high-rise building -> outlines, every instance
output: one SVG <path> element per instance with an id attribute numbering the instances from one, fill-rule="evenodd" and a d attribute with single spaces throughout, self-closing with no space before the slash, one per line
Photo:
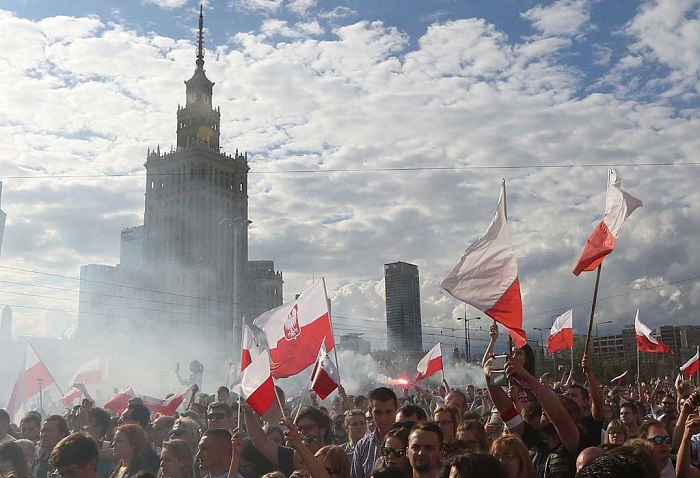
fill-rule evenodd
<path id="1" fill-rule="evenodd" d="M 220 109 L 213 106 L 213 82 L 207 78 L 204 66 L 203 16 L 200 8 L 198 39 L 194 74 L 185 83 L 185 104 L 177 109 L 177 149 L 162 153 L 159 147 L 148 151 L 146 157 L 146 185 L 144 224 L 124 229 L 121 234 L 121 259 L 119 267 L 90 265 L 81 268 L 80 314 L 78 336 L 108 331 L 146 335 L 155 329 L 162 336 L 164 329 L 170 334 L 189 337 L 210 352 L 220 351 L 235 356 L 240 347 L 241 320 L 245 317 L 252 319 L 264 311 L 282 304 L 282 272 L 274 270 L 274 261 L 248 261 L 248 172 L 247 155 L 236 150 L 232 155 L 222 152 L 220 144 Z"/>
<path id="2" fill-rule="evenodd" d="M 387 329 L 387 350 L 393 350 L 409 352 L 422 351 L 421 307 L 419 275 L 418 266 L 403 262 L 384 264 Z"/>

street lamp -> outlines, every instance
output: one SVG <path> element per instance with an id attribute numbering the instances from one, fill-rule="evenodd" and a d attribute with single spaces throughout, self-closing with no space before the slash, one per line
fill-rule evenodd
<path id="1" fill-rule="evenodd" d="M 533 327 L 535 331 L 536 330 L 540 332 L 541 353 L 543 361 L 545 357 L 545 348 L 543 338 L 543 332 L 546 330 L 550 330 L 546 328 Z"/>
<path id="2" fill-rule="evenodd" d="M 247 257 L 241 258 L 241 242 L 240 244 L 241 229 L 244 231 L 247 240 L 247 228 L 253 221 L 237 217 L 233 219 L 224 218 L 219 222 L 219 226 L 227 227 L 231 230 L 233 237 L 233 275 L 234 279 L 233 288 L 233 333 L 232 340 L 234 349 L 233 354 L 239 353 L 241 342 L 240 343 L 242 328 L 240 322 L 240 310 L 239 303 L 241 295 L 241 261 L 247 261 Z M 245 274 L 245 269 L 242 273 Z"/>
<path id="3" fill-rule="evenodd" d="M 469 329 L 468 322 L 475 320 L 479 320 L 482 318 L 480 317 L 466 318 L 466 308 L 465 311 L 465 317 L 457 317 L 457 320 L 464 320 L 465 342 L 465 356 L 467 363 L 471 362 L 470 338 L 470 333 Z"/>

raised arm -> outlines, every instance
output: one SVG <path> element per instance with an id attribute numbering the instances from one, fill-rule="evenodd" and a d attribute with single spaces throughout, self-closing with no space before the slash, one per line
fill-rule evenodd
<path id="1" fill-rule="evenodd" d="M 354 408 L 347 395 L 345 390 L 342 385 L 338 384 L 338 392 L 342 399 L 342 403 L 343 403 L 345 410 L 343 411 L 349 411 L 353 409 Z"/>
<path id="2" fill-rule="evenodd" d="M 494 348 L 499 335 L 497 322 L 494 320 L 492 326 L 491 324 L 489 333 L 490 337 L 490 340 L 485 351 L 484 355 L 482 359 L 482 367 L 486 365 L 487 360 L 493 355 Z"/>
<path id="3" fill-rule="evenodd" d="M 690 457 L 691 453 L 691 437 L 700 431 L 700 417 L 695 417 L 695 418 L 688 420 L 684 429 L 683 436 L 677 456 L 676 469 L 675 469 L 677 478 L 700 478 L 700 470 L 691 465 L 691 461 Z"/>
<path id="4" fill-rule="evenodd" d="M 682 407 L 674 429 L 672 446 L 671 447 L 672 451 L 679 450 L 688 419 L 695 409 L 694 401 L 699 399 L 700 393 L 696 391 L 689 396 L 684 402 Z"/>
<path id="5" fill-rule="evenodd" d="M 237 478 L 239 473 L 239 469 L 240 457 L 242 452 L 243 444 L 243 440 L 240 435 L 239 428 L 233 430 L 231 442 L 232 442 L 232 454 L 228 477 Z"/>
<path id="6" fill-rule="evenodd" d="M 282 424 L 288 429 L 285 433 L 285 437 L 290 446 L 295 450 L 309 471 L 311 478 L 329 478 L 331 477 L 321 461 L 317 459 L 303 443 L 302 438 L 298 432 L 297 427 L 291 421 L 283 421 Z"/>
<path id="7" fill-rule="evenodd" d="M 493 358 L 488 358 L 485 362 L 483 367 L 489 395 L 503 421 L 512 433 L 520 437 L 523 433 L 524 427 L 523 422 L 515 406 L 505 391 L 499 386 L 491 383 L 491 369 Z"/>
<path id="8" fill-rule="evenodd" d="M 605 401 L 605 397 L 603 391 L 593 373 L 593 362 L 591 356 L 585 353 L 582 359 L 582 367 L 588 382 L 591 401 L 591 414 L 596 421 L 600 421 L 602 417 L 603 406 Z"/>
<path id="9" fill-rule="evenodd" d="M 526 383 L 531 389 L 550 421 L 554 426 L 564 446 L 572 453 L 578 454 L 579 450 L 580 434 L 576 424 L 559 399 L 552 391 L 540 384 L 538 380 L 526 371 L 521 365 L 510 362 L 506 366 L 506 374 L 509 378 L 514 377 Z"/>
<path id="10" fill-rule="evenodd" d="M 278 452 L 278 445 L 269 439 L 265 433 L 262 427 L 258 416 L 253 409 L 246 405 L 242 404 L 245 416 L 246 426 L 249 437 L 257 450 L 267 458 L 275 467 L 279 467 Z"/>

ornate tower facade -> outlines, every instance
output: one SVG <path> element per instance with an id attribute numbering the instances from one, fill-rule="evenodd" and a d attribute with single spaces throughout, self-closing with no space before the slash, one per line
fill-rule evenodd
<path id="1" fill-rule="evenodd" d="M 167 300 L 175 304 L 175 309 L 185 307 L 189 312 L 182 323 L 190 324 L 185 329 L 217 348 L 239 350 L 241 322 L 244 313 L 241 294 L 246 278 L 248 254 L 248 233 L 247 156 L 236 151 L 233 155 L 220 151 L 220 110 L 212 106 L 213 83 L 207 78 L 204 68 L 203 15 L 200 7 L 198 43 L 194 75 L 186 82 L 186 102 L 177 109 L 177 149 L 163 154 L 159 148 L 148 152 L 145 165 L 147 171 L 146 182 L 143 251 L 143 267 L 153 288 L 171 293 Z M 165 308 L 164 315 L 173 313 Z"/>

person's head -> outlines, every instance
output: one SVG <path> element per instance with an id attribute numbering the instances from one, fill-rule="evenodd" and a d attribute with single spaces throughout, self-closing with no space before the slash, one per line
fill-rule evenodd
<path id="1" fill-rule="evenodd" d="M 326 470 L 331 478 L 350 478 L 350 464 L 346 454 L 340 446 L 334 445 L 321 447 L 315 454 L 315 457 L 319 460 Z"/>
<path id="2" fill-rule="evenodd" d="M 414 471 L 414 475 L 435 475 L 444 455 L 443 450 L 443 433 L 441 429 L 437 424 L 430 422 L 422 422 L 414 426 L 409 435 L 407 455 L 410 463 Z"/>
<path id="3" fill-rule="evenodd" d="M 112 450 L 116 460 L 121 460 L 124 465 L 138 459 L 142 459 L 147 447 L 147 438 L 145 432 L 141 426 L 136 424 L 126 424 L 118 426 L 115 432 L 113 440 L 111 443 Z"/>
<path id="4" fill-rule="evenodd" d="M 210 429 L 221 428 L 229 430 L 232 430 L 237 427 L 237 416 L 234 416 L 232 408 L 228 403 L 222 402 L 214 402 L 209 405 L 207 415 L 207 427 Z"/>
<path id="5" fill-rule="evenodd" d="M 193 454 L 197 452 L 197 447 L 200 437 L 199 428 L 196 421 L 190 418 L 180 416 L 182 417 L 176 419 L 173 427 L 168 436 L 172 439 L 181 439 L 187 442 L 190 446 Z"/>
<path id="6" fill-rule="evenodd" d="M 91 436 L 80 433 L 74 433 L 60 440 L 51 453 L 49 460 L 51 467 L 55 469 L 62 478 L 95 478 L 99 451 L 97 443 Z"/>
<path id="7" fill-rule="evenodd" d="M 675 413 L 665 414 L 658 419 L 665 428 L 670 436 L 673 436 L 677 421 L 678 418 Z"/>
<path id="8" fill-rule="evenodd" d="M 65 419 L 59 415 L 50 415 L 43 421 L 40 431 L 40 446 L 49 453 L 58 442 L 69 434 L 68 424 Z"/>
<path id="9" fill-rule="evenodd" d="M 150 420 L 150 412 L 146 406 L 141 403 L 131 403 L 122 413 L 119 420 L 119 425 L 130 424 L 136 424 L 140 426 L 144 429 L 146 428 Z"/>
<path id="10" fill-rule="evenodd" d="M 454 406 L 459 412 L 459 417 L 463 416 L 464 412 L 466 411 L 467 405 L 467 399 L 464 393 L 457 389 L 451 389 L 445 397 L 445 405 Z"/>
<path id="11" fill-rule="evenodd" d="M 638 478 L 659 478 L 660 472 L 653 457 L 652 450 L 652 445 L 648 442 L 642 439 L 632 439 L 625 445 L 611 449 L 607 451 L 607 455 L 617 455 L 631 457 L 641 464 L 643 469 L 645 470 L 645 474 L 639 476 Z"/>
<path id="12" fill-rule="evenodd" d="M 519 348 L 515 346 L 512 347 L 510 361 L 518 364 L 524 367 L 525 369 L 530 375 L 535 376 L 535 357 L 533 349 L 527 344 Z"/>
<path id="13" fill-rule="evenodd" d="M 20 446 L 28 464 L 32 464 L 36 458 L 37 454 L 37 450 L 36 445 L 33 441 L 26 439 L 17 439 L 14 443 Z"/>
<path id="14" fill-rule="evenodd" d="M 225 403 L 229 403 L 230 399 L 230 390 L 225 386 L 219 386 L 216 392 L 216 402 Z"/>
<path id="15" fill-rule="evenodd" d="M 330 418 L 318 409 L 311 407 L 307 407 L 298 414 L 295 422 L 300 434 L 307 440 L 314 440 L 321 446 L 325 445 L 326 441 L 325 439 L 330 427 Z"/>
<path id="16" fill-rule="evenodd" d="M 371 391 L 369 396 L 370 408 L 372 419 L 378 432 L 382 436 L 387 433 L 394 423 L 396 412 L 398 408 L 398 401 L 396 395 L 391 389 L 384 387 L 380 387 Z"/>
<path id="17" fill-rule="evenodd" d="M 160 457 L 160 468 L 159 475 L 163 478 L 193 478 L 193 455 L 189 444 L 183 440 L 177 439 L 163 442 L 163 446 Z"/>
<path id="18" fill-rule="evenodd" d="M 9 429 L 11 420 L 9 415 L 7 411 L 3 409 L 0 409 L 0 437 L 4 437 Z"/>
<path id="19" fill-rule="evenodd" d="M 639 430 L 639 438 L 644 439 L 652 445 L 652 454 L 661 470 L 665 466 L 666 466 L 670 453 L 672 438 L 668 433 L 664 426 L 658 420 L 648 420 L 642 424 Z"/>
<path id="20" fill-rule="evenodd" d="M 29 465 L 21 448 L 13 441 L 7 441 L 7 442 L 0 444 L 0 476 L 6 476 L 12 473 L 19 478 L 28 478 L 29 474 Z"/>
<path id="21" fill-rule="evenodd" d="M 411 422 L 415 423 L 427 420 L 427 414 L 420 406 L 413 404 L 408 403 L 403 405 L 397 410 L 395 418 L 395 423 L 404 423 Z"/>
<path id="22" fill-rule="evenodd" d="M 359 409 L 354 409 L 345 413 L 344 420 L 344 427 L 351 443 L 355 443 L 367 433 L 367 421 L 365 416 L 365 412 Z"/>
<path id="23" fill-rule="evenodd" d="M 280 426 L 273 424 L 267 423 L 264 428 L 264 431 L 268 439 L 274 443 L 278 445 L 285 445 L 284 431 Z"/>
<path id="24" fill-rule="evenodd" d="M 579 421 L 580 410 L 579 406 L 571 399 L 562 395 L 557 395 L 556 398 L 560 401 L 562 405 L 569 414 L 574 422 L 575 423 Z M 539 431 L 548 436 L 557 436 L 558 432 L 549 418 L 545 410 L 543 409 L 540 421 Z"/>
<path id="25" fill-rule="evenodd" d="M 484 426 L 479 422 L 465 422 L 458 427 L 456 433 L 456 438 L 462 442 L 467 450 L 471 452 L 484 452 L 488 451 L 488 441 Z"/>
<path id="26" fill-rule="evenodd" d="M 102 408 L 96 407 L 91 407 L 88 412 L 89 427 L 88 431 L 91 436 L 96 440 L 104 438 L 111 426 L 111 418 L 108 412 Z"/>
<path id="27" fill-rule="evenodd" d="M 661 400 L 660 404 L 661 406 L 661 412 L 664 414 L 672 414 L 676 413 L 676 399 L 673 395 L 669 394 L 665 394 Z"/>
<path id="28" fill-rule="evenodd" d="M 499 460 L 507 471 L 507 478 L 535 478 L 535 470 L 527 449 L 521 439 L 514 435 L 507 435 L 495 439 L 492 444 L 490 449 L 490 453 Z"/>
<path id="29" fill-rule="evenodd" d="M 189 369 L 192 374 L 196 374 L 204 372 L 203 371 L 203 366 L 200 362 L 196 360 L 193 360 L 189 362 Z"/>
<path id="30" fill-rule="evenodd" d="M 509 476 L 507 471 L 501 462 L 493 456 L 487 453 L 463 453 L 451 457 L 444 462 L 439 471 L 438 477 L 443 478 L 462 478 L 485 477 L 505 477 Z"/>
<path id="31" fill-rule="evenodd" d="M 624 402 L 620 407 L 620 419 L 629 429 L 636 430 L 639 424 L 639 412 L 635 404 L 628 402 Z"/>
<path id="32" fill-rule="evenodd" d="M 27 414 L 21 419 L 20 423 L 20 427 L 22 438 L 30 440 L 36 443 L 39 439 L 40 430 L 41 426 L 41 418 L 35 414 Z"/>
<path id="33" fill-rule="evenodd" d="M 659 477 L 658 473 L 654 475 L 644 468 L 641 462 L 631 456 L 612 454 L 605 454 L 594 459 L 587 464 L 577 472 L 576 477 L 579 478 L 646 478 Z"/>
<path id="34" fill-rule="evenodd" d="M 610 422 L 606 430 L 606 442 L 611 444 L 618 445 L 622 445 L 627 440 L 629 435 L 629 431 L 626 425 L 620 420 L 615 419 Z"/>
<path id="35" fill-rule="evenodd" d="M 410 465 L 406 455 L 408 444 L 409 429 L 403 427 L 397 427 L 391 429 L 386 435 L 379 451 L 380 457 L 380 462 L 383 467 L 396 467 L 408 472 L 410 471 Z"/>
<path id="36" fill-rule="evenodd" d="M 369 401 L 367 397 L 363 395 L 357 395 L 354 399 L 354 401 L 353 405 L 355 409 L 358 409 L 367 411 L 369 406 Z"/>
<path id="37" fill-rule="evenodd" d="M 535 428 L 539 428 L 542 411 L 542 405 L 538 402 L 529 402 L 522 408 L 521 413 L 522 418 L 526 422 L 531 426 Z"/>
<path id="38" fill-rule="evenodd" d="M 590 408 L 590 395 L 587 389 L 581 385 L 575 384 L 571 384 L 563 395 L 573 400 L 579 407 L 582 412 Z"/>
<path id="39" fill-rule="evenodd" d="M 596 458 L 605 454 L 605 450 L 600 447 L 595 446 L 586 448 L 580 452 L 576 459 L 576 472 L 580 471 L 584 466 Z"/>
<path id="40" fill-rule="evenodd" d="M 168 438 L 169 434 L 173 427 L 175 422 L 175 418 L 168 416 L 161 416 L 154 420 L 151 427 L 149 437 L 153 446 L 157 447 L 161 447 L 164 441 Z"/>
<path id="41" fill-rule="evenodd" d="M 610 403 L 611 402 L 605 402 L 602 407 L 602 420 L 604 424 L 608 423 L 612 420 L 614 419 L 615 415 L 614 409 Z"/>
<path id="42" fill-rule="evenodd" d="M 229 469 L 232 453 L 231 434 L 228 430 L 222 429 L 209 429 L 203 433 L 198 445 L 197 458 L 197 462 L 201 470 L 210 474 L 210 476 L 217 476 L 222 474 Z"/>
<path id="43" fill-rule="evenodd" d="M 448 405 L 438 406 L 434 412 L 433 417 L 434 421 L 439 425 L 443 432 L 445 441 L 453 441 L 456 437 L 457 427 L 461 425 L 460 415 L 458 409 Z"/>

